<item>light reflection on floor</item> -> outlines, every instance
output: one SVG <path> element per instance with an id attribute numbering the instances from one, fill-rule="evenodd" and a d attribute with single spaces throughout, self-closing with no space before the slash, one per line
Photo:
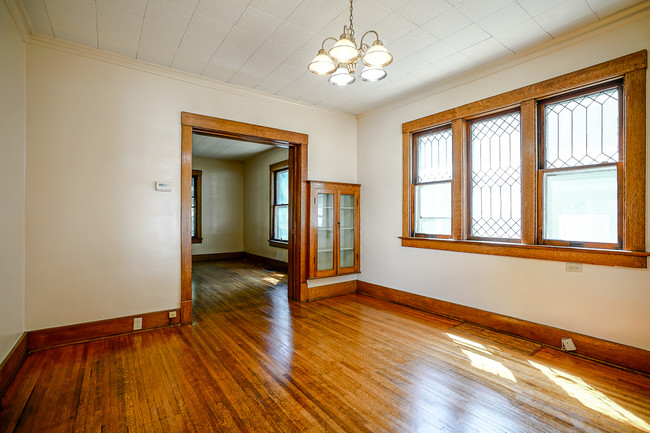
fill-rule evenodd
<path id="1" fill-rule="evenodd" d="M 612 400 L 604 394 L 590 386 L 580 378 L 562 371 L 529 361 L 531 365 L 539 370 L 552 381 L 559 386 L 569 395 L 577 399 L 584 405 L 616 420 L 627 423 L 632 426 L 650 433 L 650 425 Z"/>
<path id="2" fill-rule="evenodd" d="M 476 368 L 509 380 L 513 382 L 517 382 L 512 372 L 500 362 L 484 355 L 493 355 L 484 345 L 468 339 L 459 336 L 454 334 L 446 333 L 458 345 L 473 350 L 460 349 L 470 360 L 472 366 Z M 483 354 L 475 353 L 477 352 L 481 352 Z"/>

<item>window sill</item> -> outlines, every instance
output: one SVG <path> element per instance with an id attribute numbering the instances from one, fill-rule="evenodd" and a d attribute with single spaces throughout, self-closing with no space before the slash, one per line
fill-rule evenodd
<path id="1" fill-rule="evenodd" d="M 650 253 L 616 250 L 607 250 L 569 247 L 515 244 L 508 243 L 465 240 L 442 239 L 406 237 L 400 237 L 403 246 L 408 247 L 432 249 L 470 253 L 485 254 L 556 261 L 635 268 L 647 268 L 647 258 Z"/>
<path id="2" fill-rule="evenodd" d="M 192 244 L 198 243 L 202 243 L 203 238 L 199 238 L 193 237 L 192 240 Z"/>
<path id="3" fill-rule="evenodd" d="M 288 249 L 288 241 L 273 240 L 269 240 L 269 246 L 286 249 Z"/>

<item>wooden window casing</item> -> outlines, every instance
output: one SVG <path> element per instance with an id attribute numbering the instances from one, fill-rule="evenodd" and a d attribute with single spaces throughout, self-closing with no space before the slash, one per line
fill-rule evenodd
<path id="1" fill-rule="evenodd" d="M 647 51 L 643 50 L 632 54 L 538 83 L 402 124 L 403 140 L 403 221 L 401 238 L 402 246 L 464 252 L 625 267 L 647 268 L 647 258 L 650 254 L 645 250 L 646 133 L 645 128 Z M 542 177 L 544 173 L 539 110 L 543 110 L 543 104 L 560 99 L 569 99 L 580 92 L 591 92 L 603 88 L 619 86 L 620 116 L 620 140 L 618 168 L 619 244 L 575 243 L 543 239 L 543 205 Z M 510 110 L 521 112 L 521 239 L 515 240 L 472 238 L 470 234 L 471 177 L 470 166 L 471 145 L 470 140 L 470 123 L 476 119 L 498 115 Z M 425 131 L 448 126 L 452 126 L 453 142 L 452 213 L 452 238 L 426 237 L 414 232 L 414 182 L 415 178 L 414 137 Z"/>
<path id="2" fill-rule="evenodd" d="M 193 226 L 192 230 L 194 234 L 192 237 L 192 243 L 202 243 L 202 174 L 202 170 L 192 170 L 192 179 L 194 186 L 194 195 L 190 198 L 193 202 L 194 217 L 192 221 Z"/>
<path id="3" fill-rule="evenodd" d="M 287 249 L 288 247 L 288 240 L 283 240 L 278 238 L 275 229 L 276 213 L 279 207 L 288 208 L 289 203 L 279 203 L 278 198 L 277 177 L 279 172 L 286 171 L 288 174 L 288 160 L 269 165 L 270 175 L 270 211 L 269 234 L 269 245 L 275 247 Z"/>

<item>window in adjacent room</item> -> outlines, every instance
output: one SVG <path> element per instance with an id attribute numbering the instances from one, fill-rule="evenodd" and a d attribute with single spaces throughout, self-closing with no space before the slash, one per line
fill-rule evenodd
<path id="1" fill-rule="evenodd" d="M 202 202 L 201 194 L 202 172 L 201 170 L 192 170 L 191 187 L 191 231 L 192 243 L 202 243 L 201 214 L 201 200 Z"/>
<path id="2" fill-rule="evenodd" d="M 270 212 L 271 216 L 270 223 L 270 237 L 269 241 L 270 245 L 283 248 L 287 248 L 289 231 L 288 230 L 289 214 L 288 210 L 289 198 L 289 178 L 288 161 L 284 161 L 270 165 L 271 179 L 271 207 Z"/>

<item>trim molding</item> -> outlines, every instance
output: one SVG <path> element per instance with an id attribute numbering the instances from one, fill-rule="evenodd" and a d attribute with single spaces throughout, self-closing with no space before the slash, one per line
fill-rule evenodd
<path id="1" fill-rule="evenodd" d="M 244 257 L 244 252 L 238 252 L 213 253 L 207 254 L 200 254 L 192 255 L 192 262 L 197 262 L 214 261 L 234 259 L 239 259 Z"/>
<path id="2" fill-rule="evenodd" d="M 2 397 L 20 368 L 23 364 L 27 356 L 27 333 L 24 332 L 2 363 L 0 365 L 0 397 Z"/>
<path id="3" fill-rule="evenodd" d="M 648 374 L 650 374 L 650 351 L 581 334 L 566 330 L 465 306 L 361 281 L 357 281 L 357 293 L 375 297 L 388 301 L 456 320 L 473 323 L 491 329 L 537 342 L 552 348 L 560 349 L 561 337 L 571 337 L 579 350 L 570 353 L 579 356 Z"/>
<path id="4" fill-rule="evenodd" d="M 285 272 L 288 272 L 288 262 L 285 262 L 278 260 L 257 255 L 252 253 L 244 252 L 243 255 L 245 261 L 253 261 L 265 267 L 270 267 L 277 268 Z"/>
<path id="5" fill-rule="evenodd" d="M 311 301 L 343 295 L 352 294 L 357 292 L 357 279 L 348 281 L 307 288 L 307 300 Z"/>
<path id="6" fill-rule="evenodd" d="M 32 331 L 27 332 L 27 350 L 30 352 L 58 346 L 73 344 L 98 339 L 120 335 L 137 333 L 158 328 L 164 328 L 180 324 L 180 308 L 168 310 L 141 314 L 96 321 Z M 142 330 L 133 331 L 133 320 L 137 317 L 142 317 Z M 176 317 L 172 319 L 169 318 L 169 312 L 176 312 Z"/>

